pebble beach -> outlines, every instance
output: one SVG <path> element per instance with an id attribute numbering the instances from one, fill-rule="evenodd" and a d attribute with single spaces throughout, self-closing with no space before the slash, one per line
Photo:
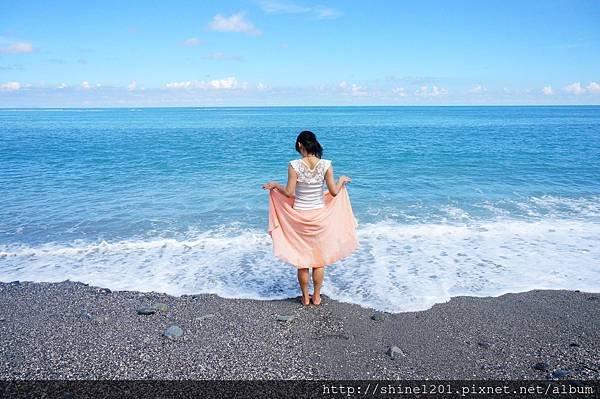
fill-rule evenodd
<path id="1" fill-rule="evenodd" d="M 212 294 L 173 296 L 156 292 L 115 291 L 68 280 L 56 283 L 13 282 L 0 284 L 0 379 L 76 379 L 168 379 L 231 379 L 235 380 L 312 379 L 600 379 L 600 294 L 565 290 L 536 290 L 493 297 L 457 297 L 423 311 L 395 313 L 378 312 L 366 307 L 336 301 L 324 296 L 320 306 L 303 306 L 298 298 L 271 300 L 226 299 Z"/>

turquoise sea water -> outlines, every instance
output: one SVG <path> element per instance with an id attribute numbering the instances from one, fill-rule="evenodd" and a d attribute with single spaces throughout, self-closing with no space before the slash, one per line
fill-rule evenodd
<path id="1" fill-rule="evenodd" d="M 332 160 L 336 178 L 343 173 L 352 179 L 347 188 L 359 226 L 359 248 L 354 255 L 328 267 L 324 292 L 334 298 L 393 312 L 424 309 L 457 295 L 495 295 L 538 288 L 600 290 L 600 106 L 516 107 L 352 107 L 0 109 L 0 280 L 60 281 L 70 279 L 110 288 L 165 292 L 175 294 L 212 292 L 227 297 L 267 299 L 298 296 L 295 268 L 274 258 L 267 230 L 268 194 L 260 185 L 274 179 L 285 185 L 288 160 L 300 157 L 294 150 L 294 140 L 301 129 L 313 130 L 324 147 L 324 158 Z"/>

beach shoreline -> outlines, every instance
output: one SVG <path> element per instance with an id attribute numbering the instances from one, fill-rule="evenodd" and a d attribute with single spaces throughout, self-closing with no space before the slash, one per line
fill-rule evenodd
<path id="1" fill-rule="evenodd" d="M 324 297 L 321 306 L 302 307 L 298 298 L 279 300 L 226 299 L 213 294 L 185 295 L 178 297 L 156 292 L 114 291 L 68 280 L 55 283 L 16 282 L 0 283 L 0 306 L 1 350 L 0 379 L 118 379 L 266 379 L 600 379 L 600 293 L 560 290 L 535 290 L 492 297 L 459 296 L 424 311 L 386 313 Z"/>

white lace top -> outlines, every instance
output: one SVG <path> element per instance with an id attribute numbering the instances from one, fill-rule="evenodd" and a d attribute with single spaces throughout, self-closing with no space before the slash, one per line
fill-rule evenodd
<path id="1" fill-rule="evenodd" d="M 308 165 L 301 159 L 296 159 L 289 162 L 297 173 L 297 182 L 295 192 L 294 209 L 314 209 L 324 207 L 323 196 L 323 189 L 325 173 L 331 164 L 331 160 L 320 159 L 314 167 L 314 169 L 310 169 Z"/>

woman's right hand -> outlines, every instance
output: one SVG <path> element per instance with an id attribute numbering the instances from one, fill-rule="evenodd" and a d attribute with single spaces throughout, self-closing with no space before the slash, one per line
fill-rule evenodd
<path id="1" fill-rule="evenodd" d="M 348 182 L 351 182 L 351 179 L 349 177 L 345 176 L 340 176 L 338 179 L 338 184 L 344 184 Z"/>

